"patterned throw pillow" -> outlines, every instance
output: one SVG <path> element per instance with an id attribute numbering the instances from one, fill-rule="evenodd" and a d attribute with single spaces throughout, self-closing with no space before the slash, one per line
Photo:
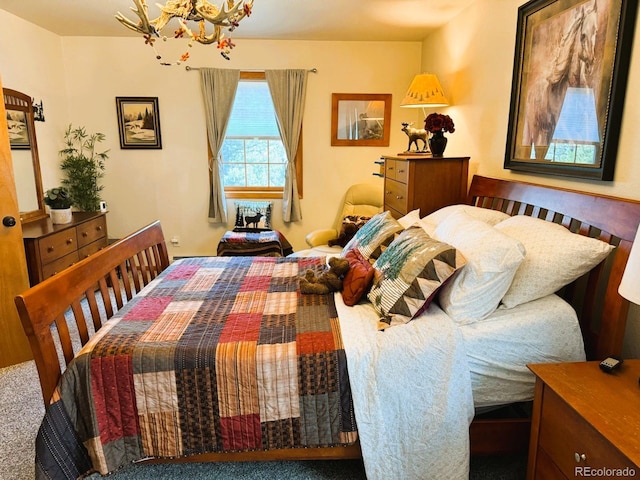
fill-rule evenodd
<path id="1" fill-rule="evenodd" d="M 371 217 L 367 216 L 349 215 L 343 218 L 341 229 L 338 237 L 328 241 L 328 246 L 338 246 L 343 247 L 352 239 L 355 234 Z"/>
<path id="2" fill-rule="evenodd" d="M 442 285 L 457 271 L 465 265 L 466 259 L 453 247 L 430 237 L 419 227 L 411 227 L 400 234 L 379 257 L 374 264 L 374 283 L 368 295 L 369 299 L 380 316 L 380 329 L 407 323 L 426 309 Z"/>
<path id="3" fill-rule="evenodd" d="M 236 215 L 234 229 L 236 231 L 271 230 L 271 216 L 273 203 L 268 201 L 236 201 L 235 204 Z"/>
<path id="4" fill-rule="evenodd" d="M 375 215 L 358 230 L 354 236 L 343 249 L 341 256 L 345 257 L 348 251 L 356 248 L 362 256 L 367 259 L 377 258 L 380 254 L 382 246 L 391 242 L 395 234 L 404 228 L 392 217 L 390 212 L 386 211 Z"/>

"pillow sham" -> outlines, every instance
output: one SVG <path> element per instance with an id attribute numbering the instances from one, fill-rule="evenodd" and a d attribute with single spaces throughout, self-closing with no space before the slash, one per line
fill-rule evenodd
<path id="1" fill-rule="evenodd" d="M 380 317 L 380 329 L 408 323 L 427 308 L 442 285 L 458 270 L 464 266 L 465 258 L 452 246 L 429 237 L 420 227 L 411 227 L 403 232 L 387 247 L 374 264 L 374 282 L 368 294 L 368 298 Z"/>
<path id="2" fill-rule="evenodd" d="M 412 226 L 420 221 L 420 209 L 415 209 L 398 219 L 398 221 L 404 229 L 408 228 Z"/>
<path id="3" fill-rule="evenodd" d="M 460 210 L 444 219 L 435 230 L 434 238 L 451 245 L 461 252 L 467 262 L 458 274 L 442 288 L 438 295 L 439 306 L 457 323 L 464 325 L 484 319 L 495 311 L 510 286 L 518 268 L 525 259 L 525 248 L 520 241 L 501 232 L 490 225 Z"/>
<path id="4" fill-rule="evenodd" d="M 614 247 L 600 240 L 572 233 L 564 226 L 532 217 L 517 215 L 497 224 L 494 228 L 520 241 L 526 249 L 526 258 L 517 270 L 511 285 L 502 300 L 503 308 L 512 308 L 520 304 L 537 299 L 555 292 L 580 277 L 605 259 Z"/>
<path id="5" fill-rule="evenodd" d="M 359 251 L 354 249 L 349 251 L 344 257 L 349 261 L 350 268 L 344 277 L 342 295 L 344 303 L 349 306 L 355 305 L 369 290 L 373 281 L 374 269 L 370 262 L 361 255 Z"/>
<path id="6" fill-rule="evenodd" d="M 371 217 L 367 216 L 352 215 L 348 215 L 343 218 L 340 232 L 337 238 L 328 241 L 328 246 L 338 246 L 343 247 L 352 239 L 355 234 Z"/>
<path id="7" fill-rule="evenodd" d="M 461 204 L 457 204 L 440 208 L 440 209 L 422 218 L 426 223 L 438 225 L 440 223 L 446 218 L 454 213 L 463 212 L 475 219 L 480 220 L 490 225 L 494 225 L 509 218 L 510 216 L 503 212 L 496 210 L 469 205 Z"/>
<path id="8" fill-rule="evenodd" d="M 389 211 L 385 211 L 375 215 L 361 228 L 356 232 L 354 236 L 343 249 L 341 256 L 346 256 L 347 252 L 354 249 L 358 250 L 363 257 L 367 259 L 377 258 L 380 254 L 382 246 L 390 242 L 395 234 L 403 229 L 401 225 L 394 219 Z"/>

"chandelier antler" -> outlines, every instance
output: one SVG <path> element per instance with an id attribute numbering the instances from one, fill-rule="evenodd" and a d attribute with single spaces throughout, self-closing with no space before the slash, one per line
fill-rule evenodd
<path id="1" fill-rule="evenodd" d="M 230 50 L 235 46 L 229 38 L 224 38 L 224 30 L 231 32 L 238 26 L 240 21 L 251 14 L 253 0 L 226 0 L 226 8 L 220 8 L 204 0 L 168 0 L 164 5 L 156 4 L 160 10 L 160 15 L 153 20 L 149 19 L 148 8 L 145 0 L 133 0 L 135 7 L 129 7 L 140 19 L 136 22 L 129 19 L 119 12 L 114 17 L 126 27 L 144 36 L 145 42 L 153 47 L 157 58 L 163 65 L 171 65 L 163 60 L 153 45 L 157 37 L 166 41 L 167 37 L 159 34 L 174 17 L 178 19 L 179 27 L 174 33 L 174 38 L 182 38 L 186 35 L 190 40 L 187 47 L 192 48 L 193 41 L 203 44 L 217 43 L 223 57 L 229 59 Z M 196 34 L 188 25 L 189 21 L 197 22 L 199 27 Z M 187 60 L 189 56 L 188 51 L 183 53 L 178 64 Z M 213 24 L 213 29 L 212 33 L 207 33 L 207 23 Z"/>

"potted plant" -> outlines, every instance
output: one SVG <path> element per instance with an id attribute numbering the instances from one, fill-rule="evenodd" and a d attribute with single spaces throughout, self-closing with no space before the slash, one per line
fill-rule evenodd
<path id="1" fill-rule="evenodd" d="M 50 214 L 53 224 L 62 224 L 72 222 L 72 215 L 71 211 L 72 201 L 68 191 L 63 187 L 56 187 L 46 191 L 44 197 L 44 202 L 50 209 Z"/>
<path id="2" fill-rule="evenodd" d="M 100 209 L 102 185 L 100 185 L 100 179 L 104 176 L 105 162 L 108 158 L 108 150 L 101 152 L 96 152 L 96 144 L 105 140 L 105 135 L 101 133 L 88 134 L 84 127 L 73 128 L 70 124 L 65 133 L 65 148 L 58 152 L 62 158 L 61 168 L 67 177 L 61 181 L 63 186 L 67 189 L 75 207 L 81 211 L 93 212 Z"/>

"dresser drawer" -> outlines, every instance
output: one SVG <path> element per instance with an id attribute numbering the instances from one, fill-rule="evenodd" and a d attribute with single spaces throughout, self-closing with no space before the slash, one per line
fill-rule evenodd
<path id="1" fill-rule="evenodd" d="M 106 242 L 102 239 L 101 239 L 83 247 L 78 250 L 78 255 L 79 261 L 95 253 L 105 246 L 106 246 Z"/>
<path id="2" fill-rule="evenodd" d="M 567 478 L 574 478 L 580 470 L 575 468 L 588 469 L 596 469 L 603 468 L 614 469 L 635 468 L 634 464 L 623 455 L 554 392 L 549 388 L 545 388 L 541 415 L 539 447 L 543 449 L 553 462 Z"/>
<path id="3" fill-rule="evenodd" d="M 42 270 L 42 274 L 43 280 L 48 278 L 65 269 L 69 267 L 78 261 L 79 257 L 77 251 L 73 251 L 73 252 L 50 263 L 43 265 Z"/>
<path id="4" fill-rule="evenodd" d="M 71 228 L 66 230 L 50 235 L 39 240 L 38 245 L 41 261 L 43 265 L 54 261 L 68 254 L 77 250 L 76 228 Z"/>
<path id="5" fill-rule="evenodd" d="M 407 213 L 408 199 L 408 188 L 406 184 L 390 179 L 385 179 L 384 200 L 385 208 L 388 207 L 402 213 L 403 215 Z"/>
<path id="6" fill-rule="evenodd" d="M 78 246 L 80 248 L 106 236 L 106 218 L 102 216 L 100 217 L 86 222 L 80 225 L 76 228 L 77 232 Z"/>
<path id="7" fill-rule="evenodd" d="M 396 180 L 402 183 L 407 183 L 408 177 L 408 162 L 400 160 L 387 159 L 385 162 L 385 178 Z"/>

